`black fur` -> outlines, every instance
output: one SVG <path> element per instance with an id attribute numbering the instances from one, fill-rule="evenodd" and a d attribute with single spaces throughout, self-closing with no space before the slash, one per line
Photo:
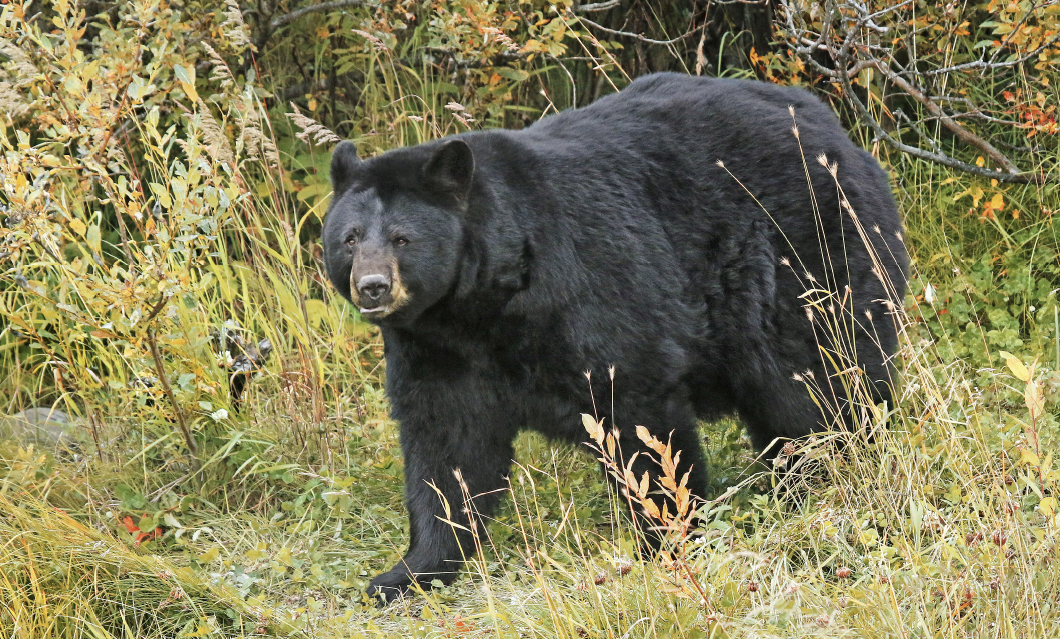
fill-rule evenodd
<path id="1" fill-rule="evenodd" d="M 843 414 L 847 400 L 831 389 L 819 342 L 834 349 L 819 320 L 811 324 L 801 295 L 813 286 L 850 294 L 846 307 L 858 358 L 877 400 L 890 399 L 888 358 L 896 349 L 896 329 L 887 304 L 902 301 L 907 260 L 886 175 L 872 157 L 852 145 L 831 110 L 805 91 L 762 83 L 661 74 L 648 76 L 588 107 L 545 118 L 524 131 L 477 131 L 359 161 L 346 142 L 335 153 L 332 169 L 335 191 L 322 236 L 328 272 L 339 292 L 350 298 L 350 281 L 394 267 L 408 298 L 369 315 L 383 330 L 392 416 L 400 423 L 411 539 L 405 560 L 372 581 L 369 591 L 393 598 L 405 593 L 412 581 L 453 580 L 471 538 L 440 521 L 443 511 L 432 483 L 446 496 L 456 521 L 468 524 L 454 470 L 459 468 L 480 513 L 492 510 L 502 494 L 517 432 L 524 427 L 573 443 L 587 440 L 579 414 L 594 413 L 585 372 L 591 371 L 597 413 L 620 426 L 625 454 L 641 448 L 632 426 L 640 424 L 682 453 L 682 474 L 691 464 L 690 490 L 702 496 L 707 483 L 696 421 L 733 413 L 742 417 L 758 449 L 824 428 L 826 419 L 796 374 L 811 370 L 824 402 Z M 886 289 L 827 169 L 815 159 L 821 154 L 838 165 L 838 180 L 894 287 Z M 789 105 L 793 107 L 802 146 L 793 133 Z M 807 170 L 820 215 L 815 216 Z M 606 370 L 616 366 L 613 389 Z M 658 469 L 645 462 L 636 473 Z"/>

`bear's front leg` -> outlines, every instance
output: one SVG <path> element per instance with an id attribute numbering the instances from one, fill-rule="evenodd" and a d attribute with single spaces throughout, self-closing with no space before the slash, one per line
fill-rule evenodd
<path id="1" fill-rule="evenodd" d="M 455 580 L 465 557 L 474 554 L 474 539 L 470 530 L 477 525 L 479 535 L 484 534 L 480 523 L 474 523 L 470 515 L 491 513 L 507 486 L 506 479 L 513 455 L 513 441 L 517 432 L 505 411 L 493 410 L 499 403 L 495 394 L 483 392 L 492 385 L 482 380 L 448 378 L 426 383 L 410 384 L 405 380 L 390 387 L 393 414 L 401 423 L 401 444 L 404 457 L 406 489 L 406 506 L 409 514 L 410 544 L 407 553 L 399 563 L 370 582 L 368 593 L 389 603 L 406 595 L 414 582 L 427 589 L 435 578 L 447 584 Z M 446 519 L 460 525 L 454 528 Z M 467 502 L 465 491 L 473 500 Z M 460 481 L 454 474 L 459 469 Z"/>

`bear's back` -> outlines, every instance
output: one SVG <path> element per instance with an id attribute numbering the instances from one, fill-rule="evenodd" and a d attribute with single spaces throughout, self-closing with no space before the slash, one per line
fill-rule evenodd
<path id="1" fill-rule="evenodd" d="M 562 139 L 575 139 L 580 142 L 595 140 L 610 145 L 635 142 L 639 144 L 674 143 L 673 131 L 682 131 L 697 137 L 686 137 L 684 142 L 731 150 L 734 136 L 749 143 L 746 153 L 755 154 L 776 136 L 791 138 L 791 128 L 795 121 L 789 108 L 794 110 L 800 126 L 808 138 L 853 146 L 846 137 L 839 120 L 826 105 L 805 90 L 754 81 L 689 76 L 673 73 L 659 73 L 639 78 L 620 92 L 606 96 L 583 108 L 567 110 L 540 120 L 524 131 L 530 140 L 558 142 Z"/>

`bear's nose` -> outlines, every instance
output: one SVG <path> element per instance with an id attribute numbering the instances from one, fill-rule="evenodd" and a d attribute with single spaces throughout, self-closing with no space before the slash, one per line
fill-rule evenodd
<path id="1" fill-rule="evenodd" d="M 362 277 L 357 283 L 357 291 L 361 296 L 373 301 L 377 301 L 390 291 L 391 284 L 389 278 L 380 274 L 373 274 Z"/>

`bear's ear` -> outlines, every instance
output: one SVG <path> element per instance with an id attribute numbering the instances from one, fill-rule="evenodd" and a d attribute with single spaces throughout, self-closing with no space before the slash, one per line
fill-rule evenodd
<path id="1" fill-rule="evenodd" d="M 342 141 L 333 151 L 330 170 L 333 192 L 337 194 L 343 192 L 349 188 L 362 162 L 357 155 L 355 145 L 349 141 Z"/>
<path id="2" fill-rule="evenodd" d="M 472 150 L 463 140 L 454 139 L 443 143 L 435 151 L 424 167 L 423 174 L 423 179 L 427 187 L 434 191 L 454 196 L 462 206 L 466 204 L 466 198 L 470 190 L 475 164 Z"/>

